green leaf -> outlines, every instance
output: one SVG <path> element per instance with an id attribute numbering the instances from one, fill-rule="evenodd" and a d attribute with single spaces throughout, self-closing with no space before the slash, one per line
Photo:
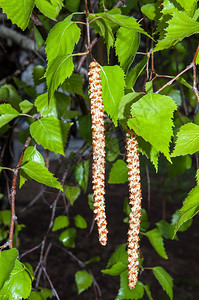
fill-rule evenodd
<path id="1" fill-rule="evenodd" d="M 109 174 L 109 176 L 108 183 L 113 184 L 121 184 L 127 182 L 128 182 L 128 171 L 127 164 L 122 160 L 117 160 L 113 165 Z"/>
<path id="2" fill-rule="evenodd" d="M 142 6 L 141 9 L 142 13 L 147 16 L 147 18 L 151 20 L 155 20 L 159 21 L 160 17 L 159 7 L 155 4 L 157 3 L 149 3 L 147 4 Z"/>
<path id="3" fill-rule="evenodd" d="M 123 263 L 122 264 L 127 266 L 128 264 L 128 255 L 126 251 L 126 244 L 122 244 L 120 245 L 119 245 L 111 256 L 106 267 L 106 269 L 109 269 L 110 268 L 119 262 Z"/>
<path id="4" fill-rule="evenodd" d="M 22 166 L 21 169 L 32 179 L 38 182 L 46 185 L 52 187 L 63 190 L 63 189 L 59 181 L 55 178 L 51 172 L 49 172 L 47 168 L 41 165 L 41 164 L 34 161 L 29 161 L 29 162 Z"/>
<path id="5" fill-rule="evenodd" d="M 148 35 L 140 26 L 140 25 L 135 18 L 126 16 L 125 15 L 115 14 L 114 15 L 106 13 L 104 13 L 102 14 L 103 18 L 104 18 L 112 22 L 113 23 L 117 24 L 117 25 L 134 31 L 142 33 L 148 36 Z"/>
<path id="6" fill-rule="evenodd" d="M 8 297 L 9 300 L 13 300 L 25 298 L 26 299 L 29 295 L 31 291 L 31 279 L 30 275 L 23 264 L 17 260 L 16 259 L 14 268 L 12 271 L 10 275 L 9 280 L 6 281 L 3 287 L 0 291 L 0 298 L 4 297 Z"/>
<path id="7" fill-rule="evenodd" d="M 142 154 L 146 155 L 146 157 L 150 159 L 150 160 L 153 164 L 156 170 L 157 173 L 158 169 L 158 157 L 159 151 L 154 148 L 150 143 L 145 141 L 143 138 L 138 136 L 137 138 L 138 142 L 139 150 Z"/>
<path id="8" fill-rule="evenodd" d="M 142 208 L 141 210 L 141 214 L 140 221 L 141 221 L 140 226 L 140 231 L 144 232 L 149 228 L 150 224 L 149 219 L 148 221 L 148 216 L 146 210 Z"/>
<path id="9" fill-rule="evenodd" d="M 90 273 L 89 273 L 85 270 L 80 271 L 76 272 L 75 277 L 75 281 L 77 286 L 78 292 L 78 294 L 80 294 L 91 286 L 93 282 L 93 278 Z"/>
<path id="10" fill-rule="evenodd" d="M 124 77 L 124 73 L 122 69 L 118 66 L 106 66 L 101 68 L 101 72 L 100 75 L 102 82 L 102 95 L 104 107 L 104 109 L 111 117 L 116 127 L 117 125 L 117 121 L 118 109 L 120 101 L 124 94 L 124 88 L 125 84 Z"/>
<path id="11" fill-rule="evenodd" d="M 185 231 L 192 225 L 193 219 L 190 219 L 188 220 L 181 225 L 178 229 L 179 232 L 183 232 Z M 174 229 L 179 219 L 180 215 L 180 210 L 177 210 L 172 216 L 171 224 L 174 228 L 173 227 L 173 231 L 174 233 Z M 173 238 L 173 233 L 172 236 Z"/>
<path id="12" fill-rule="evenodd" d="M 56 58 L 60 56 L 64 56 L 67 57 L 67 55 L 72 53 L 75 45 L 79 40 L 80 36 L 80 30 L 78 26 L 73 22 L 66 19 L 65 20 L 58 22 L 51 30 L 46 41 L 46 49 L 48 64 L 49 64 Z M 65 78 L 70 76 L 66 76 Z"/>
<path id="13" fill-rule="evenodd" d="M 83 188 L 84 192 L 86 192 L 88 182 L 89 168 L 89 161 L 85 161 L 80 163 L 75 167 L 74 173 L 76 180 L 81 187 Z"/>
<path id="14" fill-rule="evenodd" d="M 0 99 L 11 104 L 11 105 L 14 109 L 19 110 L 19 104 L 22 100 L 20 96 L 18 94 L 16 90 L 12 85 L 8 84 L 4 85 L 0 88 Z"/>
<path id="15" fill-rule="evenodd" d="M 92 143 L 92 136 L 91 125 L 92 127 L 91 119 L 91 115 L 90 113 L 85 115 L 80 115 L 78 119 L 79 125 L 79 126 L 78 130 L 83 139 L 88 142 L 89 145 L 93 144 Z"/>
<path id="16" fill-rule="evenodd" d="M 191 11 L 192 7 L 196 5 L 197 1 L 198 0 L 191 0 L 189 1 L 185 0 L 176 0 L 185 10 L 190 11 Z"/>
<path id="17" fill-rule="evenodd" d="M 11 215 L 11 211 L 9 210 L 1 210 L 0 213 L 0 224 L 3 224 L 4 226 L 8 226 L 10 225 Z"/>
<path id="18" fill-rule="evenodd" d="M 158 229 L 154 229 L 152 230 L 145 233 L 145 234 L 148 238 L 151 244 L 158 254 L 162 257 L 166 259 L 168 259 L 168 257 L 165 251 L 163 240 L 162 236 L 161 235 L 159 230 Z"/>
<path id="19" fill-rule="evenodd" d="M 32 26 L 34 27 L 34 33 L 37 49 L 37 50 L 43 45 L 44 45 L 45 42 L 42 36 L 36 26 Z"/>
<path id="20" fill-rule="evenodd" d="M 16 259 L 17 259 L 18 253 L 17 249 L 14 248 L 9 250 L 0 251 L 0 271 L 1 269 L 0 276 L 0 291 L 3 286 L 5 282 L 6 281 L 8 280 L 13 269 L 14 268 Z"/>
<path id="21" fill-rule="evenodd" d="M 70 0 L 72 1 L 65 0 L 66 4 L 65 2 L 65 8 L 71 12 L 74 13 L 72 12 L 77 12 L 79 7 L 80 1 L 81 0 Z"/>
<path id="22" fill-rule="evenodd" d="M 69 226 L 69 220 L 67 216 L 59 216 L 55 218 L 53 226 L 52 231 L 56 231 L 58 230 L 66 227 Z"/>
<path id="23" fill-rule="evenodd" d="M 33 70 L 32 76 L 33 76 L 34 83 L 35 85 L 39 85 L 41 83 L 45 80 L 43 77 L 45 73 L 45 69 L 42 65 L 38 65 L 34 67 Z"/>
<path id="24" fill-rule="evenodd" d="M 181 126 L 180 130 L 177 135 L 177 140 L 174 151 L 173 152 L 171 155 L 173 157 L 189 154 L 192 154 L 198 151 L 199 151 L 199 125 L 197 125 L 193 123 L 189 123 L 182 126 Z"/>
<path id="25" fill-rule="evenodd" d="M 83 86 L 82 77 L 78 74 L 73 73 L 70 77 L 66 79 L 62 85 L 62 89 L 68 92 L 69 93 L 71 93 L 83 96 L 84 95 L 83 90 Z"/>
<path id="26" fill-rule="evenodd" d="M 22 112 L 22 113 L 26 113 L 25 114 L 29 112 L 32 108 L 33 107 L 33 103 L 29 102 L 31 101 L 25 100 L 23 101 L 19 104 L 19 105 Z"/>
<path id="27" fill-rule="evenodd" d="M 46 300 L 50 298 L 51 300 L 53 296 L 53 295 L 51 290 L 43 288 L 39 288 L 40 291 L 35 291 L 31 292 L 30 297 L 29 295 L 28 300 Z"/>
<path id="28" fill-rule="evenodd" d="M 100 256 L 95 256 L 90 259 L 84 262 L 86 265 L 93 263 L 98 262 L 101 260 Z"/>
<path id="29" fill-rule="evenodd" d="M 18 111 L 17 111 L 13 108 L 12 107 L 10 104 L 1 104 L 0 107 L 0 128 L 2 127 L 18 116 L 20 115 Z"/>
<path id="30" fill-rule="evenodd" d="M 67 109 L 70 104 L 70 98 L 66 95 L 63 93 L 58 92 L 56 91 L 52 96 L 49 102 L 48 98 L 48 94 L 46 93 L 38 96 L 35 101 L 35 105 L 37 109 L 40 113 L 42 117 L 48 117 L 52 116 L 59 119 L 62 117 L 63 118 L 67 118 L 67 114 L 68 110 Z"/>
<path id="31" fill-rule="evenodd" d="M 91 27 L 95 29 L 95 32 L 102 36 L 107 47 L 107 53 L 108 63 L 109 61 L 109 52 L 111 47 L 113 46 L 114 42 L 114 36 L 111 28 L 106 20 L 102 18 L 103 19 L 97 19 L 91 23 Z M 93 19 L 96 17 L 92 17 L 89 19 Z"/>
<path id="32" fill-rule="evenodd" d="M 63 5 L 62 0 L 35 0 L 35 3 L 37 7 L 42 13 L 43 14 L 49 18 L 53 20 L 56 20 L 56 18 L 58 15 Z"/>
<path id="33" fill-rule="evenodd" d="M 51 97 L 56 89 L 57 89 L 59 85 L 63 83 L 66 78 L 71 76 L 72 72 L 73 72 L 74 66 L 72 58 L 72 57 L 71 53 L 70 55 L 65 55 L 56 57 L 48 66 L 47 70 L 45 74 L 46 75 L 47 87 L 48 85 L 49 98 L 51 98 Z"/>
<path id="34" fill-rule="evenodd" d="M 25 162 L 27 162 L 31 161 L 36 162 L 40 164 L 44 167 L 45 167 L 45 162 L 43 157 L 40 152 L 36 150 L 36 147 L 30 146 L 25 150 L 22 162 L 22 166 Z M 22 168 L 20 171 L 20 189 L 24 183 L 28 179 L 30 179 L 25 172 L 24 172 Z"/>
<path id="35" fill-rule="evenodd" d="M 118 156 L 120 153 L 119 145 L 118 143 L 118 139 L 110 134 L 107 133 L 105 136 L 105 147 L 106 159 L 111 162 L 115 160 Z"/>
<path id="36" fill-rule="evenodd" d="M 4 0 L 0 0 L 0 7 L 2 7 L 4 13 L 6 13 L 8 19 L 11 19 L 12 23 L 16 24 L 23 30 L 25 30 L 28 25 L 29 21 L 34 5 L 35 0 L 8 0 L 10 1 Z"/>
<path id="37" fill-rule="evenodd" d="M 144 288 L 145 290 L 149 300 L 154 300 L 151 294 L 150 287 L 148 284 L 143 286 L 145 287 Z"/>
<path id="38" fill-rule="evenodd" d="M 117 34 L 116 42 L 115 43 L 116 53 L 118 57 L 120 64 L 124 71 L 126 73 L 133 62 L 140 43 L 140 35 L 138 32 L 122 27 L 118 29 Z"/>
<path id="39" fill-rule="evenodd" d="M 118 262 L 112 266 L 110 267 L 112 268 L 101 270 L 102 273 L 110 275 L 115 276 L 119 275 L 128 268 L 126 264 L 125 265 L 121 262 L 120 261 Z"/>
<path id="40" fill-rule="evenodd" d="M 190 36 L 199 32 L 199 22 L 195 21 L 184 12 L 174 12 L 172 17 L 168 22 L 168 26 L 166 29 L 166 36 L 161 40 L 159 40 L 154 50 L 155 51 L 166 49 L 177 43 L 185 38 Z"/>
<path id="41" fill-rule="evenodd" d="M 142 283 L 138 281 L 134 289 L 133 290 L 129 289 L 128 284 L 128 275 L 127 277 L 128 271 L 124 271 L 120 276 L 120 287 L 116 300 L 131 299 L 137 300 L 138 299 L 142 299 L 144 295 L 144 288 Z"/>
<path id="42" fill-rule="evenodd" d="M 171 276 L 161 267 L 154 267 L 153 269 L 153 273 L 156 278 L 162 287 L 165 292 L 166 292 L 170 299 L 171 300 L 173 299 L 173 282 Z"/>
<path id="43" fill-rule="evenodd" d="M 148 55 L 145 55 L 143 59 L 132 69 L 130 71 L 127 75 L 126 78 L 126 88 L 129 89 L 133 89 L 137 79 L 140 75 L 144 69 L 149 59 Z"/>
<path id="44" fill-rule="evenodd" d="M 85 219 L 80 215 L 79 214 L 74 217 L 75 226 L 79 228 L 83 229 L 87 228 L 87 223 Z"/>
<path id="45" fill-rule="evenodd" d="M 93 211 L 95 208 L 93 204 L 94 203 L 94 199 L 93 194 L 88 194 L 88 204 L 91 210 Z"/>
<path id="46" fill-rule="evenodd" d="M 180 174 L 183 174 L 186 170 L 191 168 L 192 164 L 192 160 L 190 156 L 188 155 L 184 156 L 176 157 L 172 158 L 172 164 L 169 165 L 169 177 L 173 177 Z"/>
<path id="47" fill-rule="evenodd" d="M 72 123 L 63 123 L 65 122 L 59 120 L 52 117 L 45 117 L 47 118 L 42 118 L 31 124 L 30 128 L 30 132 L 32 136 L 38 144 L 41 144 L 45 149 L 49 149 L 50 151 L 54 151 L 55 153 L 59 153 L 65 156 L 64 152 L 64 148 L 66 141 L 67 135 Z"/>
<path id="48" fill-rule="evenodd" d="M 73 205 L 76 200 L 79 196 L 81 191 L 79 187 L 75 186 L 66 186 L 65 193 L 65 194 L 67 198 L 70 202 L 71 205 Z"/>
<path id="49" fill-rule="evenodd" d="M 198 184 L 199 186 L 199 170 L 198 168 L 196 175 L 197 186 Z"/>
<path id="50" fill-rule="evenodd" d="M 158 151 L 162 152 L 170 162 L 169 148 L 169 144 L 171 140 L 171 136 L 173 135 L 172 128 L 173 124 L 172 119 L 174 110 L 177 108 L 175 103 L 172 98 L 162 95 L 154 93 L 149 93 L 143 97 L 131 106 L 131 112 L 132 118 L 128 122 L 128 126 L 135 131 L 137 135 L 141 136 L 144 140 L 148 142 Z"/>
<path id="51" fill-rule="evenodd" d="M 76 230 L 73 228 L 69 228 L 67 229 L 60 234 L 59 239 L 64 245 L 68 247 L 75 248 L 75 242 L 76 234 Z"/>
<path id="52" fill-rule="evenodd" d="M 22 164 L 26 162 L 33 161 L 34 161 L 40 164 L 44 167 L 45 167 L 45 162 L 43 157 L 39 151 L 37 151 L 36 146 L 30 146 L 25 150 L 22 162 Z"/>
<path id="53" fill-rule="evenodd" d="M 173 235 L 174 226 L 170 225 L 169 223 L 164 220 L 162 220 L 157 223 L 156 224 L 156 225 L 158 228 L 162 236 L 167 239 L 171 239 Z"/>
<path id="54" fill-rule="evenodd" d="M 184 223 L 195 216 L 199 211 L 199 187 L 198 185 L 192 189 L 185 200 L 181 209 L 180 210 L 180 215 L 178 220 L 174 231 L 174 236 L 178 230 L 183 223 Z"/>
<path id="55" fill-rule="evenodd" d="M 133 93 L 129 93 L 123 96 L 119 104 L 118 113 L 118 119 L 124 119 L 125 117 L 129 118 L 130 116 L 130 106 L 139 99 L 142 95 L 140 93 L 132 92 Z"/>

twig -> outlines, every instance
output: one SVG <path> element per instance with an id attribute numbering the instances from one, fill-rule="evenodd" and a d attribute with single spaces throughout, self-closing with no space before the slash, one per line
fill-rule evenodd
<path id="1" fill-rule="evenodd" d="M 88 56 L 82 56 L 80 59 L 76 69 L 78 73 L 79 73 L 82 66 L 87 57 Z M 92 49 L 96 43 L 97 43 L 98 39 L 96 36 L 91 43 L 90 46 L 91 51 Z"/>
<path id="2" fill-rule="evenodd" d="M 89 12 L 87 2 L 87 0 L 85 0 L 85 4 L 86 16 L 86 21 L 87 35 L 88 49 L 89 53 L 91 52 L 91 48 L 90 37 L 90 32 L 89 17 Z"/>
<path id="3" fill-rule="evenodd" d="M 193 68 L 194 64 L 193 62 L 189 65 L 182 71 L 178 74 L 171 80 L 166 84 L 163 86 L 157 91 L 155 92 L 158 93 L 168 86 L 172 84 L 175 80 L 187 71 L 192 68 Z"/>
<path id="4" fill-rule="evenodd" d="M 47 279 L 51 287 L 52 292 L 55 297 L 59 300 L 60 300 L 59 296 L 58 296 L 57 292 L 54 287 L 50 278 L 45 268 L 46 267 L 42 267 L 42 268 Z"/>
<path id="5" fill-rule="evenodd" d="M 22 162 L 25 149 L 28 147 L 31 140 L 31 136 L 29 136 L 26 141 L 21 155 L 17 165 L 14 171 L 13 182 L 12 180 L 11 194 L 10 192 L 11 198 L 11 217 L 9 233 L 9 240 L 8 240 L 10 248 L 13 248 L 13 241 L 14 227 L 14 223 L 16 218 L 15 213 L 15 202 L 16 186 L 17 178 L 19 170 L 20 167 Z"/>
<path id="6" fill-rule="evenodd" d="M 119 0 L 115 5 L 113 8 L 118 8 L 123 4 L 127 5 L 126 1 L 124 0 Z"/>
<path id="7" fill-rule="evenodd" d="M 198 103 L 199 101 L 199 92 L 197 88 L 197 81 L 196 66 L 196 60 L 199 50 L 199 44 L 198 46 L 194 56 L 192 63 L 193 63 L 193 90 L 196 96 Z"/>
<path id="8" fill-rule="evenodd" d="M 36 246 L 31 249 L 28 250 L 20 255 L 20 257 L 19 257 L 21 261 L 21 258 L 30 253 L 36 250 L 41 247 L 42 244 L 40 242 L 40 244 Z"/>

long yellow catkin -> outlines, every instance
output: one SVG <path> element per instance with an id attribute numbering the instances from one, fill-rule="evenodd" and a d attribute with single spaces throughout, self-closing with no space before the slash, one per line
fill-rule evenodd
<path id="1" fill-rule="evenodd" d="M 105 211 L 105 200 L 104 196 L 105 192 L 105 145 L 104 122 L 103 102 L 102 97 L 102 88 L 100 76 L 100 66 L 96 61 L 91 61 L 89 69 L 89 84 L 91 105 L 92 127 L 92 133 L 93 155 L 93 167 L 92 165 L 93 174 L 92 172 L 93 179 L 94 205 L 95 220 L 97 221 L 99 237 L 99 240 L 102 245 L 105 246 L 107 242 L 107 235 L 108 231 L 106 226 L 107 226 L 106 216 Z"/>
<path id="2" fill-rule="evenodd" d="M 131 209 L 129 216 L 128 244 L 127 246 L 128 260 L 128 284 L 130 289 L 133 289 L 136 285 L 138 277 L 138 268 L 139 262 L 138 258 L 139 254 L 139 232 L 140 228 L 141 206 L 141 201 L 142 197 L 141 193 L 140 174 L 139 162 L 138 145 L 135 134 L 127 134 L 126 145 L 126 158 L 128 170 L 129 190 L 129 202 Z"/>

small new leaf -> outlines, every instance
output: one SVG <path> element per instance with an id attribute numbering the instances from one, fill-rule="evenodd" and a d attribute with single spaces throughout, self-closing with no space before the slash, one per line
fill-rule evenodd
<path id="1" fill-rule="evenodd" d="M 1 104 L 0 107 L 0 128 L 4 126 L 4 125 L 8 123 L 16 117 L 20 115 L 18 111 L 17 111 L 9 104 Z"/>
<path id="2" fill-rule="evenodd" d="M 113 165 L 110 172 L 109 177 L 108 183 L 113 184 L 121 184 L 127 182 L 128 182 L 128 171 L 127 164 L 122 160 L 117 160 Z M 119 173 L 119 177 L 118 175 Z"/>
<path id="3" fill-rule="evenodd" d="M 124 77 L 124 73 L 122 69 L 118 66 L 106 66 L 101 68 L 101 72 L 100 75 L 102 82 L 102 95 L 104 107 L 104 109 L 112 119 L 116 127 L 117 123 L 118 109 L 120 101 L 124 94 L 124 88 L 125 84 Z"/>
<path id="4" fill-rule="evenodd" d="M 53 226 L 52 231 L 56 231 L 58 230 L 66 227 L 69 226 L 69 220 L 67 216 L 59 216 L 55 218 Z"/>
<path id="5" fill-rule="evenodd" d="M 75 248 L 75 244 L 76 230 L 73 228 L 69 228 L 67 229 L 60 234 L 59 239 L 64 245 L 68 247 Z"/>
<path id="6" fill-rule="evenodd" d="M 189 123 L 182 126 L 181 126 L 180 130 L 177 135 L 177 140 L 175 148 L 172 154 L 170 155 L 173 157 L 189 154 L 192 154 L 199 151 L 199 125 L 197 125 L 193 123 Z"/>
<path id="7" fill-rule="evenodd" d="M 58 15 L 63 5 L 63 0 L 35 0 L 35 3 L 37 7 L 44 15 L 53 20 L 56 20 L 56 18 Z"/>
<path id="8" fill-rule="evenodd" d="M 153 273 L 156 278 L 162 287 L 165 292 L 166 292 L 170 299 L 171 300 L 173 299 L 173 283 L 172 278 L 163 268 L 158 266 L 153 268 Z"/>
<path id="9" fill-rule="evenodd" d="M 66 186 L 65 193 L 65 194 L 67 198 L 70 202 L 70 203 L 72 206 L 78 197 L 79 197 L 81 190 L 79 187 L 73 186 Z"/>
<path id="10" fill-rule="evenodd" d="M 29 177 L 38 182 L 46 185 L 52 187 L 63 190 L 63 189 L 60 182 L 55 178 L 51 172 L 49 172 L 47 168 L 41 165 L 41 164 L 34 161 L 29 161 L 29 162 L 22 166 L 21 168 Z"/>
<path id="11" fill-rule="evenodd" d="M 83 229 L 87 228 L 87 223 L 85 219 L 80 215 L 79 214 L 74 217 L 75 226 L 79 228 Z"/>
<path id="12" fill-rule="evenodd" d="M 158 254 L 162 257 L 166 259 L 168 259 L 168 257 L 165 251 L 163 240 L 162 236 L 161 236 L 160 232 L 157 228 L 155 229 L 154 229 L 145 233 L 145 234 L 148 238 L 151 244 Z"/>
<path id="13" fill-rule="evenodd" d="M 75 277 L 76 284 L 78 289 L 78 294 L 80 294 L 91 286 L 93 282 L 93 279 L 90 273 L 89 273 L 85 270 L 80 271 L 76 272 Z"/>
<path id="14" fill-rule="evenodd" d="M 131 299 L 137 300 L 138 299 L 142 299 L 144 295 L 144 288 L 142 283 L 138 281 L 134 289 L 133 290 L 129 289 L 128 284 L 128 275 L 127 277 L 128 271 L 124 271 L 120 276 L 120 288 L 118 294 L 116 298 L 116 300 Z"/>

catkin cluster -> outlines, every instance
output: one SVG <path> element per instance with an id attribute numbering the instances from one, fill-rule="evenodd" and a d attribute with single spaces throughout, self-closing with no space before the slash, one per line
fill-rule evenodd
<path id="1" fill-rule="evenodd" d="M 141 206 L 141 200 L 142 198 L 141 193 L 140 176 L 139 159 L 138 148 L 138 144 L 135 135 L 131 135 L 127 134 L 126 145 L 126 158 L 128 170 L 129 190 L 129 202 L 131 209 L 129 216 L 128 244 L 127 246 L 128 260 L 128 280 L 129 288 L 132 289 L 136 286 L 138 275 L 138 268 L 139 262 L 138 258 L 139 254 L 139 232 L 140 228 Z"/>
<path id="2" fill-rule="evenodd" d="M 104 122 L 103 102 L 102 97 L 102 89 L 100 75 L 100 67 L 98 63 L 94 61 L 91 61 L 89 69 L 89 84 L 91 105 L 92 127 L 92 133 L 93 155 L 93 164 L 92 168 L 93 172 L 92 174 L 93 180 L 94 204 L 94 208 L 95 218 L 97 222 L 99 235 L 99 240 L 102 245 L 105 246 L 107 242 L 107 235 L 108 231 L 106 226 L 107 224 L 105 210 L 105 201 L 104 197 L 105 191 L 105 145 Z"/>

